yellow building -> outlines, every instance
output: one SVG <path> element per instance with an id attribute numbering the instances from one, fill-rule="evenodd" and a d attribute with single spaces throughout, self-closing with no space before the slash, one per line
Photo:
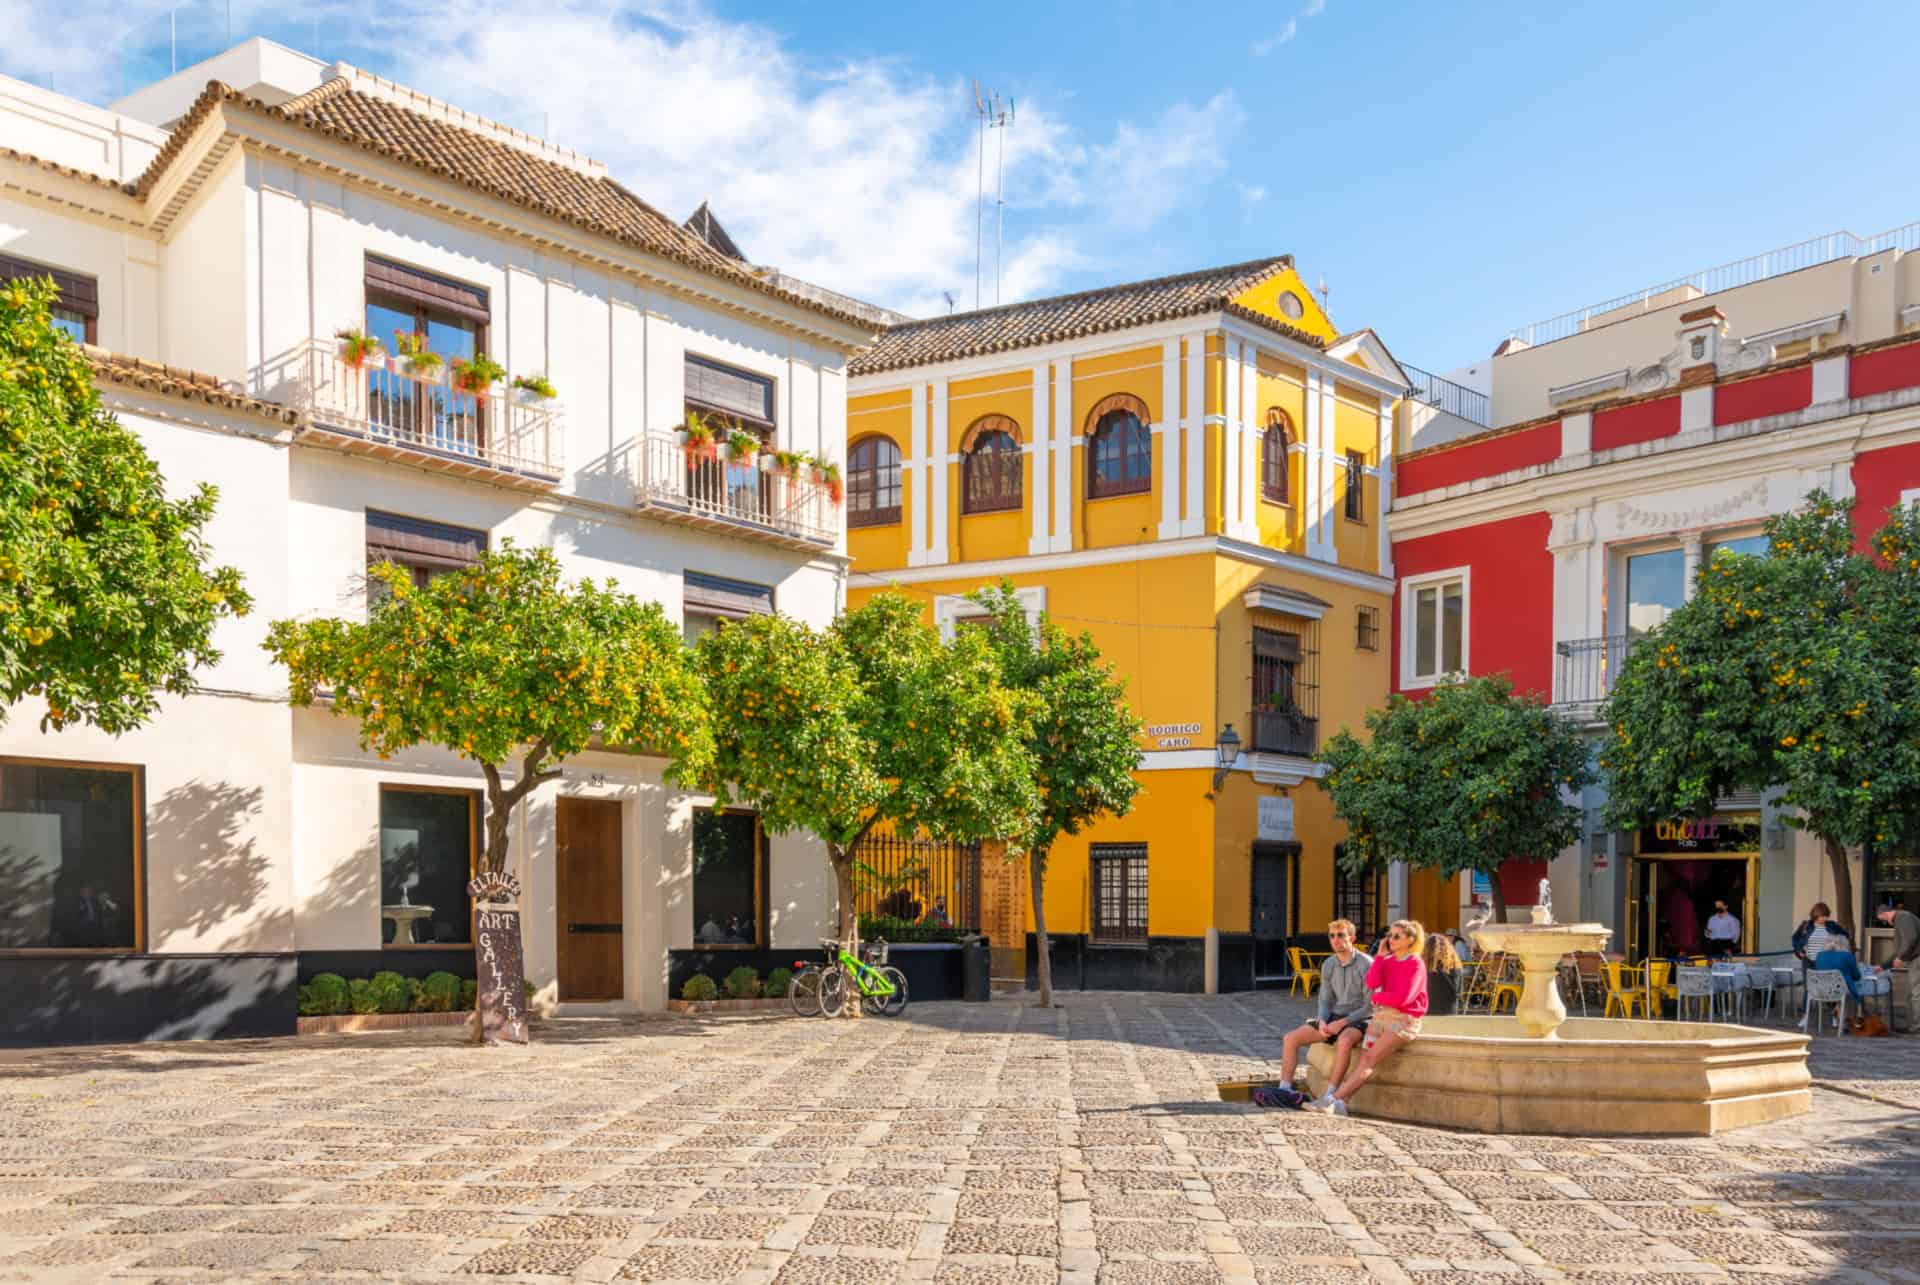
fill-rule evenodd
<path id="1" fill-rule="evenodd" d="M 1453 890 L 1437 881 L 1339 877 L 1333 851 L 1342 838 L 1309 756 L 1334 729 L 1354 727 L 1388 694 L 1392 575 L 1384 514 L 1394 446 L 1393 403 L 1407 388 L 1399 367 L 1371 331 L 1338 336 L 1287 256 L 896 326 L 850 366 L 847 495 L 851 606 L 890 586 L 921 596 L 943 631 L 978 613 L 966 594 L 1007 578 L 1031 611 L 1090 635 L 1123 676 L 1146 729 L 1135 810 L 1062 842 L 1050 856 L 1046 895 L 1059 984 L 1193 991 L 1208 986 L 1208 930 L 1218 930 L 1217 988 L 1243 989 L 1286 972 L 1285 946 L 1324 943 L 1324 923 L 1337 912 L 1372 930 L 1401 907 L 1437 923 L 1455 915 Z M 1220 773 L 1220 747 L 1238 737 L 1239 750 Z"/>

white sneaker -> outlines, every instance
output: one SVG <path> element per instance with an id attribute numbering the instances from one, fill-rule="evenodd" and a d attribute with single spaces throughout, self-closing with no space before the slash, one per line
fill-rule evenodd
<path id="1" fill-rule="evenodd" d="M 1349 1113 L 1347 1103 L 1336 1098 L 1331 1100 L 1328 1110 L 1331 1115 L 1338 1117 L 1347 1117 Z"/>
<path id="2" fill-rule="evenodd" d="M 1340 1105 L 1330 1092 L 1316 1099 L 1303 1104 L 1301 1110 L 1319 1112 L 1332 1112 L 1335 1107 Z"/>

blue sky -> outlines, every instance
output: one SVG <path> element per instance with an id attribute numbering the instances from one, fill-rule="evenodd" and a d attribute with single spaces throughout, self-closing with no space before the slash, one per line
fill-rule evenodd
<path id="1" fill-rule="evenodd" d="M 1868 235 L 1920 217 L 1920 132 L 1912 129 L 1913 10 L 1896 4 L 1653 6 L 1443 5 L 1364 0 L 1283 0 L 1283 4 L 907 6 L 874 2 L 751 4 L 574 0 L 535 7 L 499 0 L 320 0 L 289 21 L 273 6 L 234 0 L 235 35 L 266 34 L 323 57 L 354 62 L 590 152 L 642 195 L 680 216 L 708 196 L 753 258 L 919 314 L 974 297 L 972 76 L 1016 100 L 1019 120 L 1009 135 L 1004 288 L 1009 300 L 1289 251 L 1312 282 L 1325 276 L 1338 325 L 1375 327 L 1403 359 L 1437 371 L 1485 356 L 1510 328 L 1691 271 L 1841 228 Z M 0 0 L 0 24 L 34 36 L 0 47 L 0 70 L 103 102 L 166 64 L 167 4 Z M 227 7 L 199 0 L 180 9 L 184 62 L 218 47 Z"/>

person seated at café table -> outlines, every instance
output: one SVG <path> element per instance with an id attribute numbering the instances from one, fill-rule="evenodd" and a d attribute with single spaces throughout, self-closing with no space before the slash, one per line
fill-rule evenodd
<path id="1" fill-rule="evenodd" d="M 1428 935 L 1422 955 L 1427 971 L 1428 993 L 1428 1014 L 1438 1016 L 1453 1015 L 1456 1011 L 1461 970 L 1461 962 L 1450 939 L 1442 932 Z"/>
<path id="2" fill-rule="evenodd" d="M 1822 920 L 1809 935 L 1804 949 L 1810 970 L 1840 972 L 1853 999 L 1859 1002 L 1865 994 L 1884 994 L 1886 989 L 1878 985 L 1863 987 L 1864 979 L 1879 978 L 1885 971 L 1875 966 L 1862 969 L 1853 951 L 1851 942 L 1842 925 L 1824 913 L 1827 907 L 1820 902 L 1813 909 Z"/>
<path id="3" fill-rule="evenodd" d="M 1312 1045 L 1331 1042 L 1336 1046 L 1329 1085 L 1338 1085 L 1346 1075 L 1352 1052 L 1365 1036 L 1371 1005 L 1365 980 L 1374 959 L 1355 945 L 1356 929 L 1350 920 L 1338 919 L 1329 923 L 1327 931 L 1332 954 L 1319 964 L 1318 1016 L 1284 1036 L 1279 1089 L 1271 1102 L 1257 1095 L 1255 1100 L 1264 1105 L 1298 1105 L 1301 1096 L 1292 1088 L 1301 1051 Z"/>

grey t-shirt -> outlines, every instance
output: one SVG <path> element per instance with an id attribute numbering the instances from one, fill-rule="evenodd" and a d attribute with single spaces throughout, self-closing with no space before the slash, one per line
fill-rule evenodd
<path id="1" fill-rule="evenodd" d="M 1371 1002 L 1365 980 L 1374 959 L 1366 952 L 1356 949 L 1344 965 L 1337 957 L 1329 954 L 1319 965 L 1321 980 L 1318 996 L 1318 1015 L 1322 1023 L 1339 1019 L 1363 1020 L 1371 1014 Z"/>

